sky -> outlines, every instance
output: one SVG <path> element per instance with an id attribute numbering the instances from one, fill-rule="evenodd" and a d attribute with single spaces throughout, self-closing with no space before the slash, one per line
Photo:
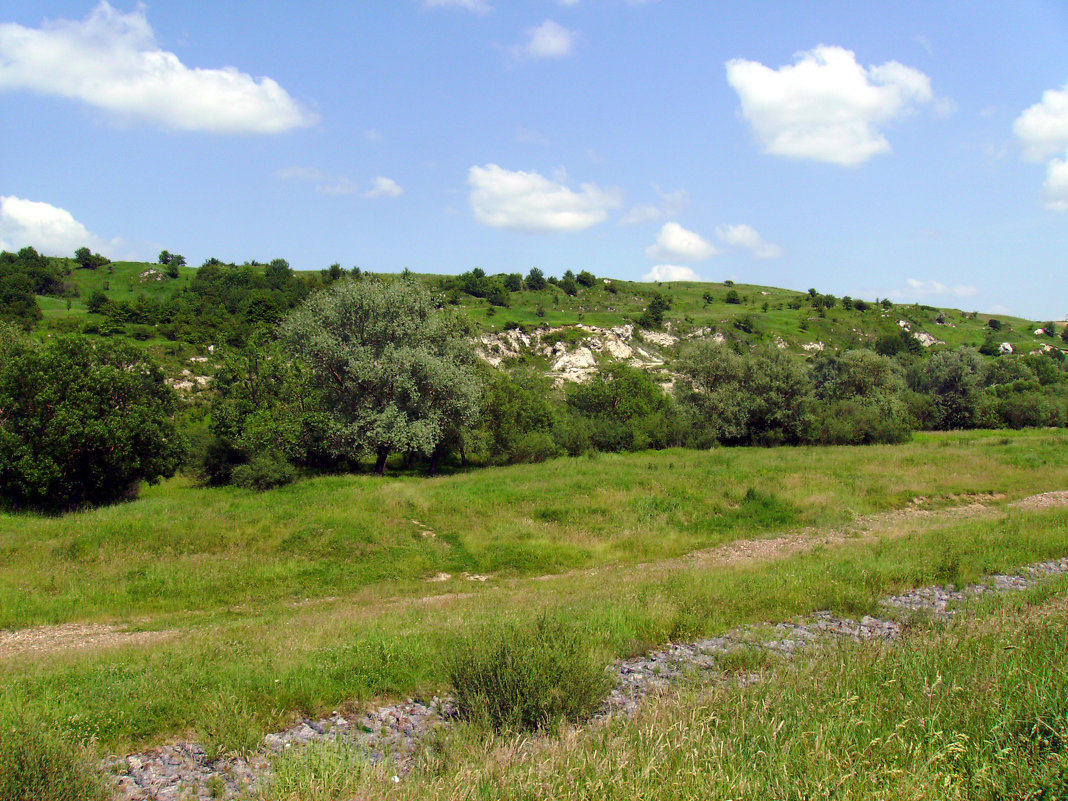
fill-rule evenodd
<path id="1" fill-rule="evenodd" d="M 340 265 L 378 272 L 458 273 L 479 266 L 489 273 L 580 270 L 619 279 L 735 281 L 1016 315 L 1038 320 L 1068 317 L 1068 2 L 1061 0 L 887 2 L 769 2 L 761 0 L 338 0 L 319 3 L 64 2 L 0 0 L 0 249 L 34 246 L 50 255 L 68 255 L 84 244 L 114 259 L 154 260 L 161 249 L 183 254 L 188 262 L 287 259 L 296 270 Z"/>

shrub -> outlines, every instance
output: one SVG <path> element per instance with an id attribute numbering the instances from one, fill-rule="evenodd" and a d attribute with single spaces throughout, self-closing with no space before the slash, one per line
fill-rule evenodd
<path id="1" fill-rule="evenodd" d="M 0 721 L 0 799 L 15 801 L 106 801 L 111 797 L 102 776 L 93 768 L 85 754 L 77 747 L 65 741 L 51 730 L 41 725 L 18 719 Z"/>
<path id="2" fill-rule="evenodd" d="M 543 616 L 530 625 L 504 627 L 489 634 L 467 640 L 454 658 L 450 668 L 450 679 L 454 689 L 457 712 L 461 718 L 495 730 L 518 730 L 533 731 L 549 727 L 562 720 L 575 721 L 586 719 L 597 710 L 610 689 L 611 681 L 603 666 L 595 662 L 581 633 L 557 620 Z"/>
<path id="3" fill-rule="evenodd" d="M 296 472 L 292 465 L 277 453 L 268 453 L 255 456 L 248 463 L 239 465 L 233 468 L 232 475 L 233 483 L 244 488 L 262 491 L 292 483 L 296 477 Z"/>

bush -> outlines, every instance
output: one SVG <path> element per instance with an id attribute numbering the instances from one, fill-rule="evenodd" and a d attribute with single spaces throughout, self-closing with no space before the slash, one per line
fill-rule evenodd
<path id="1" fill-rule="evenodd" d="M 107 801 L 111 796 L 107 789 L 103 778 L 93 767 L 84 753 L 77 747 L 65 741 L 51 730 L 39 724 L 17 719 L 0 721 L 0 799 L 8 801 Z"/>
<path id="2" fill-rule="evenodd" d="M 557 620 L 542 617 L 531 625 L 504 627 L 490 634 L 469 639 L 455 656 L 450 667 L 450 679 L 454 689 L 457 712 L 460 717 L 496 731 L 509 730 L 533 731 L 550 727 L 560 721 L 578 721 L 590 717 L 605 699 L 612 683 L 603 666 L 595 662 L 581 633 Z"/>
<path id="3" fill-rule="evenodd" d="M 239 465 L 233 468 L 232 473 L 233 483 L 243 488 L 263 491 L 292 483 L 296 477 L 296 472 L 292 465 L 280 455 L 275 453 L 256 455 L 248 463 Z"/>

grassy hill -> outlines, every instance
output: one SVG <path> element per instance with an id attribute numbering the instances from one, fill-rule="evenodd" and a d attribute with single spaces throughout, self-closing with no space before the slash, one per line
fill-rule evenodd
<path id="1" fill-rule="evenodd" d="M 656 292 L 669 299 L 670 306 L 664 315 L 664 327 L 675 335 L 716 332 L 745 343 L 784 343 L 794 349 L 820 342 L 828 349 L 843 349 L 872 344 L 878 337 L 899 332 L 903 321 L 911 332 L 926 332 L 949 347 L 979 346 L 989 337 L 1026 352 L 1047 343 L 1062 346 L 1060 341 L 1032 333 L 1045 321 L 915 304 L 893 304 L 890 309 L 870 298 L 851 309 L 847 300 L 836 298 L 831 308 L 816 308 L 808 292 L 749 284 L 685 282 L 644 283 L 600 278 L 590 287 L 580 287 L 574 296 L 551 284 L 541 291 L 525 290 L 505 293 L 506 307 L 456 290 L 454 276 L 418 275 L 429 287 L 444 294 L 468 316 L 479 331 L 491 333 L 518 326 L 525 328 L 575 326 L 612 327 L 637 323 Z M 141 297 L 161 302 L 190 287 L 198 268 L 182 267 L 177 278 L 162 278 L 153 264 L 137 262 L 115 262 L 97 270 L 73 269 L 68 277 L 78 296 L 68 298 L 38 297 L 44 315 L 41 330 L 81 330 L 87 322 L 99 322 L 101 316 L 88 313 L 87 301 L 94 292 L 103 292 L 111 301 L 135 303 Z M 158 347 L 166 342 L 156 331 L 141 331 L 141 338 Z M 994 318 L 1002 324 L 1000 330 L 991 331 L 990 322 Z M 297 273 L 311 278 L 318 274 Z M 252 268 L 262 272 L 262 264 Z"/>

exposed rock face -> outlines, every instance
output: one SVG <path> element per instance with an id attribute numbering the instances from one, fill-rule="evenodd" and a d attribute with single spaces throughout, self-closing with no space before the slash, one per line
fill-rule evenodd
<path id="1" fill-rule="evenodd" d="M 923 332 L 913 332 L 913 338 L 920 342 L 923 347 L 930 347 L 937 344 L 945 344 L 944 341 L 938 339 L 929 333 Z"/>
<path id="2" fill-rule="evenodd" d="M 801 344 L 802 349 L 809 352 L 821 352 L 825 350 L 825 344 L 821 341 L 813 342 Z"/>

